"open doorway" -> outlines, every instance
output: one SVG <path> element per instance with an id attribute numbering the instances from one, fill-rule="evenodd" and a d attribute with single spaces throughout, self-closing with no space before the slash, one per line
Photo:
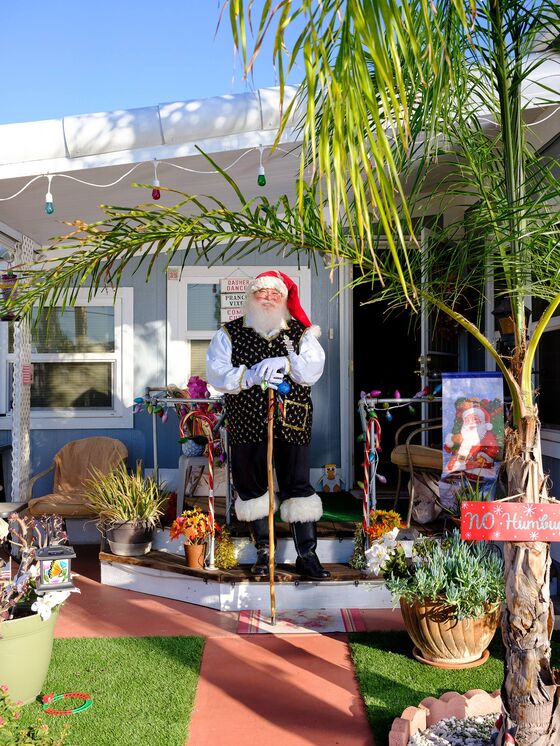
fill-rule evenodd
<path id="1" fill-rule="evenodd" d="M 388 313 L 384 303 L 368 303 L 371 297 L 371 290 L 365 285 L 356 285 L 353 291 L 354 387 L 356 405 L 362 391 L 380 390 L 382 398 L 393 398 L 396 390 L 404 397 L 412 397 L 421 387 L 418 359 L 420 355 L 420 319 L 411 315 L 410 310 L 403 309 L 397 312 Z M 389 461 L 396 431 L 404 422 L 420 418 L 420 408 L 416 405 L 416 416 L 411 413 L 407 407 L 391 411 L 389 420 L 386 414 L 380 412 L 381 436 L 381 448 L 378 472 L 387 478 L 387 484 L 378 491 L 395 493 L 397 470 Z M 363 444 L 356 439 L 354 451 L 354 481 L 363 481 Z M 357 408 L 355 414 L 355 434 L 360 434 L 362 430 Z"/>

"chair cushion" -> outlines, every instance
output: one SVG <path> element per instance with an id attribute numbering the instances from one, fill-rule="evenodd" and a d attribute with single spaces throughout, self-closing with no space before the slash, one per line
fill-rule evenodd
<path id="1" fill-rule="evenodd" d="M 401 445 L 397 446 L 392 450 L 390 458 L 392 463 L 396 464 L 401 469 L 408 471 L 409 465 L 407 450 L 410 452 L 413 466 L 419 469 L 427 469 L 441 472 L 443 465 L 443 456 L 441 450 L 420 445 L 414 444 L 407 445 Z"/>
<path id="2" fill-rule="evenodd" d="M 53 493 L 29 500 L 28 510 L 31 515 L 37 517 L 46 514 L 56 514 L 66 517 L 95 518 L 97 515 L 86 503 L 84 498 L 78 493 L 73 492 L 69 493 Z"/>

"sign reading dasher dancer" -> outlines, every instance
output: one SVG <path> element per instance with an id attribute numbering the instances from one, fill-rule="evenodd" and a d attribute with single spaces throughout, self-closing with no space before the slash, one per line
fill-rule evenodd
<path id="1" fill-rule="evenodd" d="M 528 503 L 464 501 L 461 507 L 461 538 L 468 540 L 533 541 L 560 541 L 560 502 L 550 503 Z"/>

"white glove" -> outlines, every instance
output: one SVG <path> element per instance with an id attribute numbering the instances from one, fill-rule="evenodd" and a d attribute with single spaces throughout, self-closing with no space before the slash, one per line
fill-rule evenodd
<path id="1" fill-rule="evenodd" d="M 266 358 L 259 363 L 253 366 L 251 370 L 254 370 L 259 377 L 260 375 L 260 380 L 272 381 L 273 376 L 286 370 L 288 362 L 286 357 L 276 357 L 272 358 Z"/>
<path id="2" fill-rule="evenodd" d="M 247 369 L 243 375 L 242 384 L 242 389 L 247 389 L 259 384 L 260 384 L 261 380 L 253 369 Z"/>
<path id="3" fill-rule="evenodd" d="M 264 380 L 266 380 L 269 387 L 276 390 L 278 386 L 282 381 L 284 377 L 282 373 L 273 373 L 270 379 L 263 379 L 253 368 L 246 371 L 243 376 L 242 389 L 247 389 L 259 384 Z"/>

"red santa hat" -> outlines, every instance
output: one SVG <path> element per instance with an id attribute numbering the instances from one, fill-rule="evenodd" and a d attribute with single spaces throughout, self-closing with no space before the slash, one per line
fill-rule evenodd
<path id="1" fill-rule="evenodd" d="M 251 282 L 247 288 L 247 296 L 261 289 L 274 289 L 281 293 L 282 297 L 286 299 L 287 308 L 291 316 L 300 323 L 313 334 L 319 338 L 321 332 L 320 327 L 312 324 L 302 307 L 300 302 L 297 284 L 289 277 L 285 274 L 277 270 L 270 270 L 260 274 Z"/>
<path id="2" fill-rule="evenodd" d="M 477 406 L 472 406 L 463 410 L 462 415 L 463 420 L 468 416 L 476 417 L 480 424 L 484 424 L 485 428 L 489 431 L 493 428 L 489 412 L 481 407 Z"/>

